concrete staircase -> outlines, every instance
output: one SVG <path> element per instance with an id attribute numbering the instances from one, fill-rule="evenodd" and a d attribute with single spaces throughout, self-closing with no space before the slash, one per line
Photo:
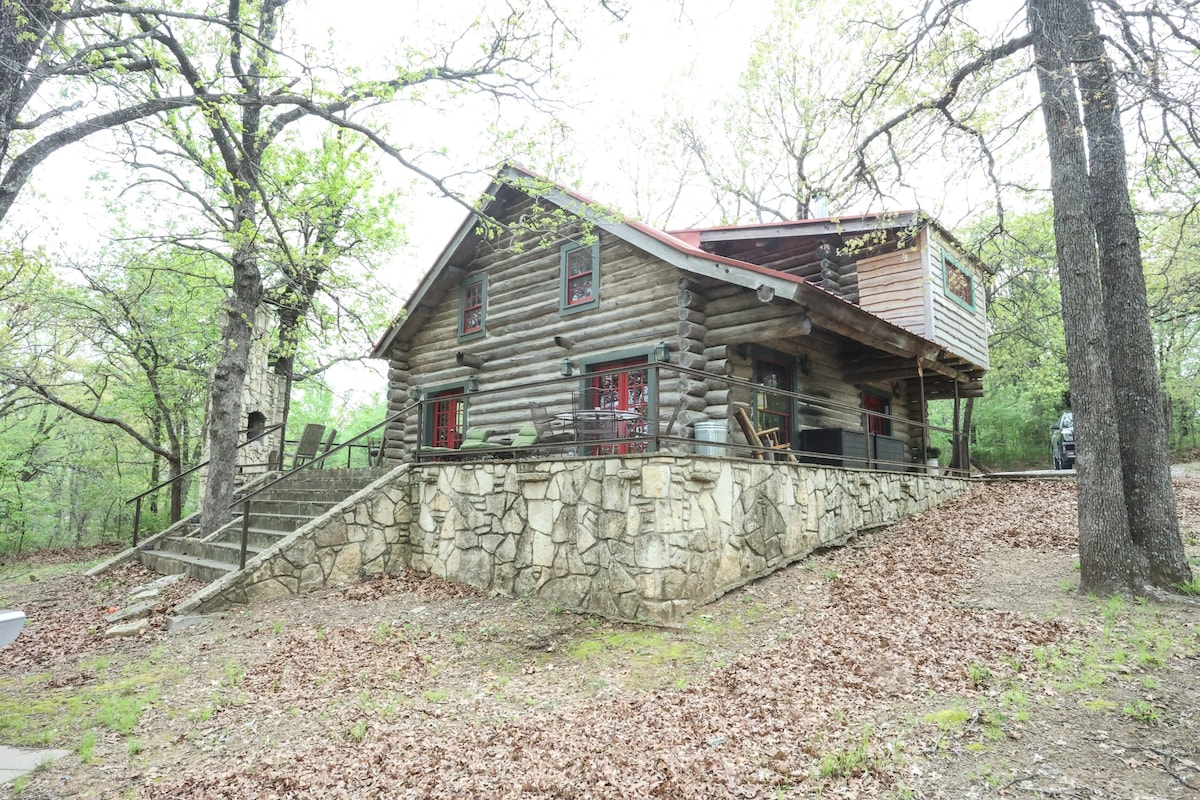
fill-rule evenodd
<path id="1" fill-rule="evenodd" d="M 354 469 L 306 470 L 279 483 L 253 498 L 249 523 L 247 561 L 320 516 L 388 472 L 390 467 Z M 139 551 L 138 557 L 145 566 L 163 575 L 182 573 L 205 582 L 212 582 L 238 569 L 241 537 L 241 515 L 237 514 L 232 522 L 206 537 L 200 537 L 196 523 L 189 525 L 171 535 L 160 538 L 152 548 Z"/>

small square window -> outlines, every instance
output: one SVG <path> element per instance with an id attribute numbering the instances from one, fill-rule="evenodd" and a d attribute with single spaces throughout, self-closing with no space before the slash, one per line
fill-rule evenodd
<path id="1" fill-rule="evenodd" d="M 458 335 L 460 341 L 482 337 L 485 333 L 485 327 L 487 296 L 487 285 L 486 276 L 479 276 L 465 282 L 461 290 Z"/>
<path id="2" fill-rule="evenodd" d="M 589 246 L 569 245 L 563 246 L 561 258 L 561 285 L 560 310 L 565 313 L 597 307 L 599 298 L 599 243 Z"/>
<path id="3" fill-rule="evenodd" d="M 973 278 L 970 273 L 965 270 L 951 257 L 947 255 L 943 259 L 944 288 L 947 295 L 969 309 L 975 309 Z"/>

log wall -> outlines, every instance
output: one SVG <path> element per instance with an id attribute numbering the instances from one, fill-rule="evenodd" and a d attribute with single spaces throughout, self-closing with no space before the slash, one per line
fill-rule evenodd
<path id="1" fill-rule="evenodd" d="M 536 399 L 552 411 L 570 408 L 572 390 L 583 388 L 583 383 L 531 390 L 529 385 L 559 377 L 562 358 L 570 358 L 578 375 L 586 363 L 650 355 L 655 344 L 662 339 L 675 351 L 679 350 L 679 326 L 694 324 L 679 316 L 677 271 L 610 234 L 597 231 L 600 243 L 598 308 L 564 314 L 560 312 L 560 248 L 565 243 L 582 240 L 584 232 L 578 226 L 543 244 L 539 235 L 527 235 L 514 249 L 512 241 L 501 241 L 496 248 L 479 254 L 467 267 L 463 280 L 484 272 L 488 277 L 485 336 L 463 343 L 456 339 L 461 305 L 457 285 L 432 302 L 428 317 L 406 342 L 397 342 L 390 353 L 390 414 L 407 405 L 411 384 L 421 385 L 427 398 L 431 392 L 462 385 L 473 375 L 482 390 L 488 390 L 487 402 L 471 405 L 468 394 L 467 426 L 511 431 L 530 421 L 529 402 Z M 405 457 L 405 444 L 416 441 L 417 416 L 389 429 L 387 456 L 394 461 Z M 478 370 L 455 361 L 460 351 L 485 360 Z M 674 407 L 678 394 L 665 392 L 662 401 L 664 421 Z M 556 335 L 574 342 L 570 350 L 555 343 Z M 517 207 L 517 216 L 527 208 Z"/>

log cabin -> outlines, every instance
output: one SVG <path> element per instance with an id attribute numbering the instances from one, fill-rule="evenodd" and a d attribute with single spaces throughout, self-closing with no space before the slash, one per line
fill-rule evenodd
<path id="1" fill-rule="evenodd" d="M 411 460 L 420 446 L 457 448 L 469 427 L 511 428 L 529 420 L 530 399 L 552 408 L 597 404 L 587 391 L 603 393 L 605 407 L 634 411 L 652 427 L 674 411 L 684 432 L 705 421 L 724 421 L 736 441 L 738 408 L 749 409 L 754 427 L 773 431 L 773 441 L 819 463 L 889 469 L 923 458 L 929 400 L 980 396 L 988 359 L 982 268 L 941 224 L 917 210 L 771 223 L 665 231 L 632 220 L 516 165 L 506 165 L 487 189 L 480 212 L 465 219 L 371 354 L 389 361 L 389 412 L 395 415 L 416 399 L 424 400 L 420 413 L 401 417 L 386 429 L 383 454 L 390 463 Z M 666 362 L 687 372 L 669 385 L 653 386 L 652 365 Z M 486 389 L 486 402 L 472 402 L 472 392 Z"/>

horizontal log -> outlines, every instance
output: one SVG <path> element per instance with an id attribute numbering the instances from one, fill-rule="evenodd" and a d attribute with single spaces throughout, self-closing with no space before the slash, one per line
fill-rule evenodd
<path id="1" fill-rule="evenodd" d="M 731 417 L 734 407 L 731 403 L 727 405 L 718 405 L 706 407 L 705 412 L 710 419 L 727 419 Z"/>
<path id="2" fill-rule="evenodd" d="M 701 295 L 690 289 L 681 289 L 677 295 L 677 306 L 690 309 L 703 309 L 706 305 L 706 299 Z"/>
<path id="3" fill-rule="evenodd" d="M 684 378 L 679 380 L 675 388 L 679 394 L 683 394 L 703 397 L 709 390 L 708 386 L 706 382 Z"/>
<path id="4" fill-rule="evenodd" d="M 729 376 L 733 374 L 733 363 L 728 359 L 710 359 L 703 369 L 711 374 Z"/>
<path id="5" fill-rule="evenodd" d="M 689 322 L 681 321 L 677 323 L 676 333 L 681 338 L 703 341 L 708 332 L 704 326 Z"/>
<path id="6" fill-rule="evenodd" d="M 705 354 L 705 347 L 702 340 L 690 339 L 679 339 L 678 344 L 679 350 L 696 354 Z"/>
<path id="7" fill-rule="evenodd" d="M 703 355 L 690 352 L 680 352 L 676 354 L 679 365 L 687 369 L 702 370 L 707 362 L 707 360 Z"/>
<path id="8" fill-rule="evenodd" d="M 724 344 L 705 347 L 703 352 L 706 357 L 712 359 L 725 359 L 730 358 L 730 348 Z"/>
<path id="9" fill-rule="evenodd" d="M 780 318 L 752 321 L 717 329 L 711 329 L 705 344 L 715 344 L 719 342 L 733 343 L 770 341 L 808 335 L 812 329 L 812 324 L 808 315 L 798 315 L 791 318 Z"/>
<path id="10" fill-rule="evenodd" d="M 702 413 L 706 411 L 707 405 L 703 397 L 699 396 L 685 395 L 685 410 L 695 412 Z"/>
<path id="11" fill-rule="evenodd" d="M 710 391 L 703 397 L 707 405 L 727 405 L 730 401 L 731 390 L 727 388 Z"/>
<path id="12" fill-rule="evenodd" d="M 682 322 L 689 322 L 701 325 L 705 323 L 707 316 L 703 311 L 684 307 L 677 308 L 677 319 Z"/>

